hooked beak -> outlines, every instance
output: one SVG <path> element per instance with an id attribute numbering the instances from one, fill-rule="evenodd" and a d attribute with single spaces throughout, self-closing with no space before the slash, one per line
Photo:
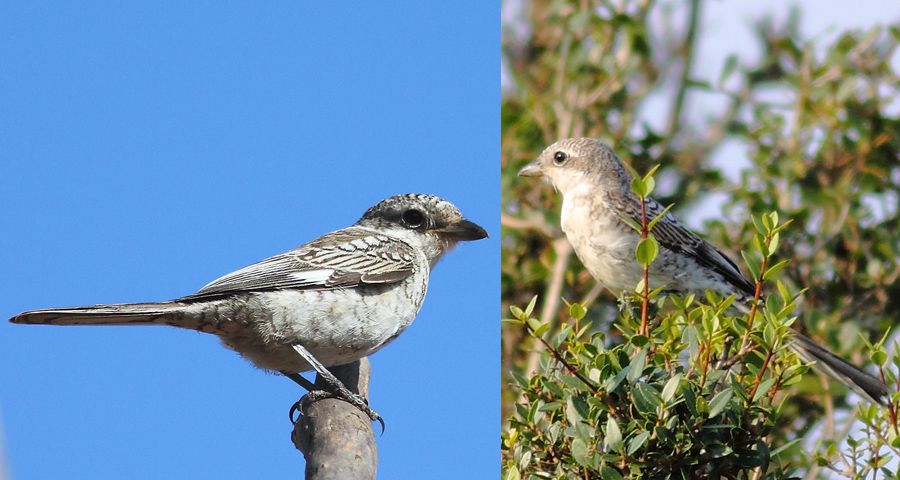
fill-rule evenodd
<path id="1" fill-rule="evenodd" d="M 443 227 L 435 229 L 433 231 L 457 241 L 470 241 L 482 239 L 489 236 L 485 229 L 471 221 L 463 219 L 457 223 Z"/>
<path id="2" fill-rule="evenodd" d="M 518 172 L 518 176 L 529 177 L 539 177 L 543 176 L 543 172 L 541 167 L 537 160 L 536 160 L 526 165 Z"/>

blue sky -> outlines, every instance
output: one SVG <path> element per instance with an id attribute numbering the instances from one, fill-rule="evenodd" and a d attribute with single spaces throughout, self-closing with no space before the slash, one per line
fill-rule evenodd
<path id="1" fill-rule="evenodd" d="M 379 478 L 491 478 L 498 472 L 497 431 L 499 424 L 499 257 L 499 8 L 493 2 L 337 2 L 95 2 L 5 2 L 0 4 L 0 210 L 1 318 L 34 308 L 167 299 L 189 294 L 218 276 L 353 223 L 375 201 L 396 193 L 427 192 L 444 196 L 493 235 L 488 240 L 461 245 L 437 266 L 419 319 L 399 339 L 374 356 L 371 403 L 386 418 L 387 432 L 379 438 Z M 288 408 L 302 393 L 291 381 L 257 370 L 208 335 L 164 327 L 45 327 L 12 325 L 0 321 L 0 427 L 9 478 L 278 478 L 301 475 L 304 462 L 289 440 Z"/>

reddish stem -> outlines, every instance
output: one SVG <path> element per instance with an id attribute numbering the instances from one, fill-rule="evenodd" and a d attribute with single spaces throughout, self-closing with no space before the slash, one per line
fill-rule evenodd
<path id="1" fill-rule="evenodd" d="M 893 400 L 889 398 L 887 403 L 889 417 L 891 424 L 896 435 L 900 435 L 900 431 L 898 431 L 898 416 L 897 407 Z M 879 371 L 882 382 L 887 385 L 883 367 L 879 366 Z"/>
<path id="2" fill-rule="evenodd" d="M 648 318 L 649 300 L 649 265 L 643 265 L 643 286 L 641 312 L 641 322 L 639 334 L 649 337 L 649 322 Z M 641 239 L 646 240 L 648 236 L 646 209 L 646 199 L 641 197 Z"/>
<path id="3" fill-rule="evenodd" d="M 760 301 L 762 289 L 763 278 L 768 266 L 768 257 L 764 254 L 763 256 L 759 271 L 759 276 L 755 280 L 755 287 L 753 300 L 751 305 L 751 309 L 748 316 L 748 323 L 747 328 L 742 338 L 740 351 L 744 351 L 749 346 L 752 327 L 758 310 L 758 306 Z M 767 368 L 768 360 L 772 353 L 768 351 L 767 360 L 763 365 L 758 375 L 753 388 L 754 393 L 749 396 L 752 398 L 761 377 Z M 765 244 L 768 245 L 771 239 L 771 235 L 766 235 L 764 239 Z M 739 377 L 742 381 L 744 376 L 742 372 Z"/>
<path id="4" fill-rule="evenodd" d="M 708 369 L 710 362 L 712 346 L 710 340 L 710 343 L 703 346 L 703 357 L 701 375 L 701 379 L 700 383 L 701 387 L 705 385 Z"/>
<path id="5" fill-rule="evenodd" d="M 596 394 L 600 392 L 599 388 L 583 375 L 573 366 L 568 362 L 558 350 L 550 345 L 547 341 L 540 337 L 534 336 L 540 341 L 556 360 L 560 363 L 574 376 L 580 380 Z M 534 332 L 526 322 L 525 326 L 533 336 Z"/>
<path id="6" fill-rule="evenodd" d="M 763 363 L 760 369 L 748 394 L 748 398 L 752 399 L 755 395 L 758 388 L 761 382 L 763 374 L 764 374 L 772 358 L 772 352 L 773 351 L 769 350 Z"/>
<path id="7" fill-rule="evenodd" d="M 756 278 L 754 295 L 750 311 L 748 317 L 748 323 L 747 328 L 742 338 L 740 351 L 743 351 L 748 346 L 750 335 L 758 309 L 761 296 L 763 279 L 762 279 L 767 269 L 768 257 L 764 255 L 761 264 L 759 272 L 759 278 Z M 770 239 L 771 238 L 767 236 L 765 240 L 767 245 Z"/>

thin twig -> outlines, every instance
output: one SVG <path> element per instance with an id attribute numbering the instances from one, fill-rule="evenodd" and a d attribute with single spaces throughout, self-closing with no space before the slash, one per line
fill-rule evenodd
<path id="1" fill-rule="evenodd" d="M 537 233 L 546 238 L 553 238 L 557 236 L 555 230 L 545 221 L 537 215 L 530 216 L 529 218 L 521 218 L 512 216 L 505 213 L 501 213 L 501 226 L 523 231 L 532 231 Z"/>
<path id="2" fill-rule="evenodd" d="M 641 322 L 639 334 L 649 337 L 649 321 L 648 317 L 649 303 L 649 263 L 643 266 L 643 286 L 641 308 Z M 642 241 L 646 240 L 648 236 L 648 226 L 646 210 L 646 199 L 641 196 L 641 237 Z"/>
<path id="3" fill-rule="evenodd" d="M 552 243 L 552 247 L 556 253 L 556 257 L 547 289 L 544 295 L 544 302 L 541 312 L 540 321 L 543 323 L 551 322 L 554 318 L 559 308 L 564 277 L 571 256 L 572 250 L 571 246 L 565 238 L 557 238 Z M 529 357 L 527 362 L 526 373 L 530 375 L 534 373 L 537 369 L 538 355 L 533 352 Z"/>
<path id="4" fill-rule="evenodd" d="M 528 323 L 526 321 L 525 325 L 528 330 L 534 337 L 538 339 L 557 361 L 563 365 L 571 374 L 580 380 L 591 389 L 592 393 L 596 394 L 600 392 L 599 387 L 594 384 L 582 374 L 564 358 L 560 352 L 549 344 L 548 342 L 541 337 L 536 336 Z"/>

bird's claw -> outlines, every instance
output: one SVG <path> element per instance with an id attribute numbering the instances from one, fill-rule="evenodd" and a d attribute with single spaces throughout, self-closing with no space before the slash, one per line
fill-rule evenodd
<path id="1" fill-rule="evenodd" d="M 295 402 L 291 407 L 289 411 L 289 418 L 292 424 L 296 424 L 299 420 L 302 415 L 303 415 L 302 410 L 302 404 L 303 398 Z M 296 413 L 296 418 L 294 417 Z"/>
<path id="2" fill-rule="evenodd" d="M 382 417 L 368 405 L 368 401 L 362 396 L 349 391 L 336 393 L 324 390 L 314 390 L 309 392 L 296 402 L 292 406 L 289 412 L 289 418 L 294 425 L 303 415 L 305 405 L 326 398 L 337 398 L 351 404 L 369 417 L 371 421 L 377 421 L 381 427 L 381 433 L 383 434 L 385 430 L 385 424 Z"/>

